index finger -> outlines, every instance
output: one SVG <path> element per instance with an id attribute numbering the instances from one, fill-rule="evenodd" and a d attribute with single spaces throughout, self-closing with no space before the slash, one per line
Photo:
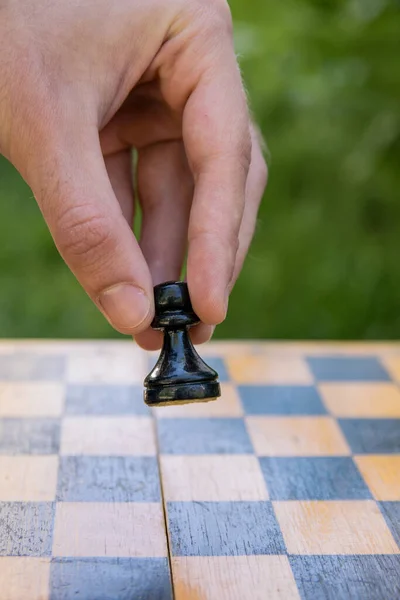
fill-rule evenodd
<path id="1" fill-rule="evenodd" d="M 210 324 L 219 323 L 225 318 L 228 300 L 230 282 L 232 278 L 239 241 L 239 231 L 244 209 L 246 184 L 251 158 L 251 141 L 249 116 L 246 99 L 236 58 L 231 41 L 227 36 L 226 41 L 219 41 L 217 50 L 211 54 L 194 90 L 186 103 L 183 118 L 183 137 L 187 155 L 195 180 L 194 198 L 189 221 L 188 242 L 187 280 L 194 308 L 203 322 Z"/>

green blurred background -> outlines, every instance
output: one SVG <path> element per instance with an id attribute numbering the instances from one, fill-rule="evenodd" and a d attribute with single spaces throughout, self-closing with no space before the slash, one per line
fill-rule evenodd
<path id="1" fill-rule="evenodd" d="M 216 338 L 332 338 L 339 339 L 400 338 L 400 71 L 399 67 L 400 7 L 398 0 L 299 0 L 280 2 L 268 0 L 232 0 L 237 50 L 254 112 L 269 145 L 270 182 L 260 213 L 256 236 L 243 272 L 233 294 L 227 321 L 217 330 Z M 93 306 L 57 254 L 29 190 L 6 161 L 0 158 L 0 337 L 118 337 Z"/>

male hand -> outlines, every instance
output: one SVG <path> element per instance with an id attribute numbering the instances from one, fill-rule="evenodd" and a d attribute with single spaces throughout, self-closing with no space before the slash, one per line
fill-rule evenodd
<path id="1" fill-rule="evenodd" d="M 203 323 L 192 331 L 196 343 L 209 339 L 213 326 L 225 318 L 229 294 L 238 275 L 254 231 L 258 207 L 266 182 L 266 168 L 257 137 L 250 123 L 248 109 L 233 46 L 230 11 L 225 0 L 53 0 L 0 0 L 0 150 L 17 168 L 32 189 L 60 253 L 90 297 L 114 327 L 123 333 L 134 335 L 139 344 L 149 349 L 160 346 L 160 335 L 149 327 L 154 313 L 152 285 L 179 277 L 187 247 L 187 279 L 193 306 Z M 131 148 L 138 150 L 136 186 L 143 213 L 140 246 L 132 233 L 134 195 Z"/>

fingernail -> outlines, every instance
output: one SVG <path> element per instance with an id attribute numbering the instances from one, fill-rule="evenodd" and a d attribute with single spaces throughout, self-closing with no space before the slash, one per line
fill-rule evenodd
<path id="1" fill-rule="evenodd" d="M 126 284 L 121 284 L 112 287 L 100 294 L 99 301 L 102 307 L 112 324 L 117 327 L 127 329 L 133 329 L 139 326 L 146 318 L 150 309 L 150 302 L 144 291 L 134 285 Z"/>

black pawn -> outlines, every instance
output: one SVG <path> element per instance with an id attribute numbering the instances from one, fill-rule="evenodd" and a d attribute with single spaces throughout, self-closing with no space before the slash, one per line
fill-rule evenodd
<path id="1" fill-rule="evenodd" d="M 208 366 L 204 362 L 197 353 L 190 339 L 188 328 L 200 322 L 193 310 L 190 299 L 186 282 L 169 282 L 158 285 L 154 288 L 155 304 L 155 317 L 152 323 L 152 328 L 164 331 L 164 341 L 160 356 L 155 366 L 146 378 L 144 382 L 145 389 L 144 396 L 145 403 L 151 406 L 157 406 L 169 404 L 181 404 L 215 399 L 221 395 L 218 373 Z"/>

